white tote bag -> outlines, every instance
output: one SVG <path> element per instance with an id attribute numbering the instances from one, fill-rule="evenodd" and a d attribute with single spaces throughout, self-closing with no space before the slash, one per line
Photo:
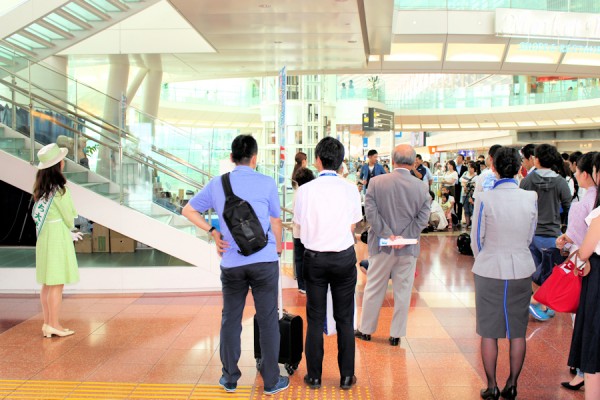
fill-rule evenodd
<path id="1" fill-rule="evenodd" d="M 334 318 L 333 307 L 333 303 L 331 289 L 332 288 L 328 287 L 327 295 L 326 312 L 326 319 L 324 325 L 324 331 L 325 335 L 330 336 L 337 334 L 336 323 Z M 354 329 L 357 329 L 357 315 L 356 294 L 354 297 L 354 315 L 353 319 Z"/>

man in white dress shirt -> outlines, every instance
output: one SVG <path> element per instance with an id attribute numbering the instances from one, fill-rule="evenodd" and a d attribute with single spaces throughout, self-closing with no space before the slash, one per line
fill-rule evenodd
<path id="1" fill-rule="evenodd" d="M 342 143 L 331 137 L 325 137 L 315 147 L 316 167 L 319 172 L 318 178 L 300 187 L 297 191 L 293 222 L 300 226 L 301 240 L 305 247 L 304 260 L 304 276 L 307 299 L 306 311 L 308 324 L 305 347 L 307 368 L 307 374 L 304 378 L 305 384 L 314 389 L 321 387 L 322 364 L 324 352 L 323 347 L 323 332 L 326 315 L 326 302 L 328 286 L 331 287 L 334 313 L 338 334 L 338 363 L 341 376 L 340 387 L 345 390 L 349 389 L 357 382 L 354 374 L 355 360 L 355 344 L 353 334 L 354 308 L 354 297 L 357 278 L 356 261 L 354 246 L 354 228 L 356 223 L 362 220 L 360 196 L 355 185 L 337 176 L 336 172 L 343 160 L 344 150 Z"/>

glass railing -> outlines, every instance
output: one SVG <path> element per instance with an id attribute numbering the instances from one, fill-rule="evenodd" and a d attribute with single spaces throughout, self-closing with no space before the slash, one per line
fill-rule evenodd
<path id="1" fill-rule="evenodd" d="M 337 101 L 344 100 L 357 99 L 364 100 L 368 100 L 380 102 L 385 102 L 385 87 L 380 87 L 378 88 L 338 88 L 337 93 Z"/>
<path id="2" fill-rule="evenodd" d="M 156 157 L 150 158 L 134 150 L 138 143 L 131 143 L 125 136 L 120 140 L 115 140 L 82 116 L 66 112 L 62 115 L 60 107 L 54 107 L 50 101 L 45 101 L 34 95 L 25 103 L 13 102 L 12 97 L 0 95 L 0 101 L 6 105 L 0 114 L 2 123 L 10 127 L 15 127 L 17 134 L 8 135 L 3 129 L 0 135 L 0 150 L 8 152 L 28 162 L 36 162 L 35 153 L 42 145 L 53 142 L 69 150 L 67 157 L 71 162 L 67 163 L 65 174 L 67 179 L 98 194 L 144 214 L 157 220 L 208 241 L 207 233 L 197 229 L 186 219 L 180 216 L 181 209 L 187 202 L 203 185 L 186 174 L 182 174 Z M 5 93 L 6 83 L 1 81 L 3 87 L 0 91 Z M 7 89 L 16 91 L 16 86 L 9 85 Z M 24 93 L 18 93 L 13 97 L 25 97 Z M 206 213 L 205 218 L 209 219 L 212 213 Z"/>
<path id="3" fill-rule="evenodd" d="M 410 0 L 394 0 L 395 9 L 400 10 L 459 10 L 482 11 L 492 11 L 498 8 L 507 8 L 537 10 L 569 12 L 594 13 L 600 13 L 600 3 L 596 0 L 554 0 L 550 1 L 538 0 L 422 0 L 418 1 Z"/>
<path id="4" fill-rule="evenodd" d="M 175 88 L 166 87 L 161 92 L 161 100 L 171 102 L 202 105 L 215 106 L 238 107 L 251 107 L 260 105 L 260 98 L 257 92 L 253 94 L 240 91 L 230 91 L 197 89 Z"/>
<path id="5" fill-rule="evenodd" d="M 427 91 L 414 98 L 387 100 L 386 105 L 390 110 L 423 109 L 460 109 L 514 106 L 535 105 L 600 99 L 600 81 L 594 78 L 564 81 L 540 82 L 532 85 L 528 85 L 524 88 L 517 84 L 478 85 L 465 88 L 443 88 Z"/>

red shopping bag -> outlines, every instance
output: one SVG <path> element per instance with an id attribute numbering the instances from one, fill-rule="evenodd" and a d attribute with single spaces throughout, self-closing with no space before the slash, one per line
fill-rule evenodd
<path id="1" fill-rule="evenodd" d="M 583 272 L 577 265 L 578 259 L 577 252 L 573 252 L 562 264 L 555 266 L 552 273 L 537 291 L 534 296 L 534 299 L 552 309 L 559 312 L 575 313 L 578 307 L 581 289 L 581 283 Z"/>

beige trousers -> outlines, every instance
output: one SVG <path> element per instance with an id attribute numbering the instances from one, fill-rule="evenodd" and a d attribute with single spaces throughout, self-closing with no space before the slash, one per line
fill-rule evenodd
<path id="1" fill-rule="evenodd" d="M 392 254 L 381 253 L 369 257 L 369 266 L 367 274 L 367 282 L 364 292 L 362 307 L 362 313 L 359 330 L 363 333 L 370 334 L 376 331 L 381 307 L 387 291 L 389 279 L 391 278 L 394 296 L 394 311 L 390 329 L 390 337 L 402 337 L 406 335 L 407 319 L 415 273 L 416 257 L 410 256 L 396 256 Z"/>

